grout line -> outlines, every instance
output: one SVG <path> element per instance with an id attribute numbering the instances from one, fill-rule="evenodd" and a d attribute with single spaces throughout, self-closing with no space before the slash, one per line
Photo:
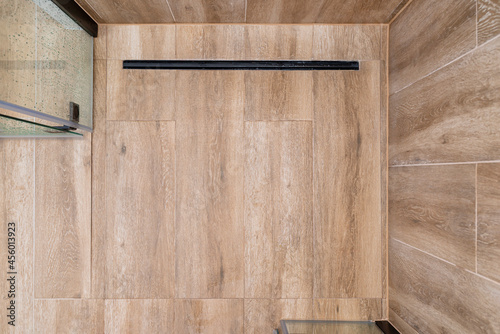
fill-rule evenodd
<path id="1" fill-rule="evenodd" d="M 387 25 L 387 23 L 252 23 L 254 22 L 247 23 L 243 22 L 231 23 L 201 23 L 197 22 L 193 23 L 178 22 L 174 23 L 101 23 L 98 25 L 107 26 L 160 26 L 164 25 L 185 26 L 212 26 L 216 25 L 223 26 L 284 26 L 372 26 Z"/>
<path id="2" fill-rule="evenodd" d="M 494 41 L 499 38 L 500 38 L 500 34 L 493 38 L 479 46 L 480 47 L 475 47 L 463 54 L 449 62 L 430 72 L 429 73 L 413 82 L 412 82 L 398 90 L 389 94 L 391 96 L 396 94 L 423 80 L 428 77 L 446 67 L 458 61 L 488 44 Z"/>
<path id="3" fill-rule="evenodd" d="M 497 281 L 485 276 L 478 273 L 476 273 L 467 269 L 463 269 L 467 272 L 473 275 L 486 280 L 498 285 L 500 285 L 500 282 Z"/>
<path id="4" fill-rule="evenodd" d="M 475 169 L 475 271 L 477 274 L 478 270 L 478 164 L 476 164 Z"/>
<path id="5" fill-rule="evenodd" d="M 405 11 L 408 6 L 412 3 L 412 0 L 409 0 L 394 17 L 389 21 L 388 25 L 391 25 L 401 14 L 401 13 Z"/>
<path id="6" fill-rule="evenodd" d="M 389 320 L 389 250 L 389 126 L 390 108 L 389 91 L 390 87 L 389 66 L 390 37 L 390 25 L 387 25 L 386 38 L 386 54 L 385 58 L 386 78 L 386 90 L 385 94 L 386 102 L 386 107 L 385 134 L 386 140 L 385 155 L 386 179 L 386 203 L 385 207 L 386 213 L 386 224 L 385 229 L 386 233 L 384 242 L 386 243 L 385 252 L 386 277 L 385 288 L 386 305 L 387 317 Z"/>
<path id="7" fill-rule="evenodd" d="M 173 12 L 171 7 L 169 3 L 169 0 L 165 0 L 165 2 L 166 2 L 171 14 L 174 21 L 175 24 L 176 22 L 176 20 Z"/>
<path id="8" fill-rule="evenodd" d="M 244 18 L 244 22 L 247 23 L 247 14 L 248 0 L 245 0 L 245 9 Z"/>
<path id="9" fill-rule="evenodd" d="M 398 239 L 392 238 L 394 240 L 411 248 L 421 252 L 439 260 L 440 260 L 456 267 L 458 267 L 457 265 L 442 258 L 428 252 L 413 246 L 402 241 Z M 466 270 L 468 269 L 462 268 Z"/>
<path id="10" fill-rule="evenodd" d="M 35 325 L 35 263 L 36 229 L 36 142 L 37 141 L 33 140 L 33 205 L 32 232 L 33 236 L 32 237 L 32 328 L 34 331 Z M 35 85 L 34 89 L 35 93 L 35 107 L 37 102 L 37 88 L 36 90 L 37 75 L 38 71 L 37 70 L 38 65 L 35 64 Z M 35 45 L 35 61 L 38 56 L 38 38 L 36 38 Z M 39 26 L 38 25 L 38 6 L 35 12 L 35 27 Z"/>
<path id="11" fill-rule="evenodd" d="M 478 0 L 476 0 L 476 9 L 475 7 L 476 13 L 476 20 L 475 24 L 476 28 L 475 30 L 476 44 L 476 49 L 479 45 L 478 36 Z"/>
<path id="12" fill-rule="evenodd" d="M 432 163 L 416 164 L 396 165 L 392 165 L 388 167 L 390 168 L 413 167 L 437 166 L 458 165 L 483 164 L 498 163 L 500 163 L 500 160 L 483 160 L 485 161 L 464 162 L 458 162 L 438 163 Z"/>

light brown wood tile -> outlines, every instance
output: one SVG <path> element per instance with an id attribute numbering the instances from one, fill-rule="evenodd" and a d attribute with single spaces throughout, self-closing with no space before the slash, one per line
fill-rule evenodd
<path id="1" fill-rule="evenodd" d="M 176 120 L 177 180 L 176 223 L 176 297 L 181 298 L 236 298 L 243 297 L 244 269 L 243 174 L 243 108 L 244 90 L 243 71 L 177 71 L 176 84 Z"/>
<path id="2" fill-rule="evenodd" d="M 175 191 L 175 122 L 108 122 L 106 133 L 106 206 L 107 216 L 106 229 L 105 244 L 106 265 L 105 269 L 106 285 L 106 298 L 170 298 L 174 296 L 174 243 Z M 100 254 L 99 249 L 94 250 Z"/>
<path id="3" fill-rule="evenodd" d="M 274 329 L 280 328 L 280 320 L 284 319 L 307 320 L 311 320 L 313 315 L 312 308 L 312 299 L 245 299 L 244 334 L 251 334 L 272 333 Z"/>
<path id="4" fill-rule="evenodd" d="M 215 60 L 219 59 L 232 60 L 244 59 L 244 25 L 178 25 L 176 28 L 176 55 L 178 59 L 211 59 Z"/>
<path id="5" fill-rule="evenodd" d="M 36 199 L 35 208 L 36 212 L 34 241 L 35 247 L 35 281 L 34 285 L 36 298 L 77 298 L 88 297 L 90 293 L 91 237 L 91 138 L 90 134 L 86 134 L 84 139 L 47 139 L 35 141 L 36 158 L 35 165 L 35 195 Z"/>
<path id="6" fill-rule="evenodd" d="M 133 60 L 133 59 L 144 60 L 163 60 L 175 59 L 175 25 L 109 25 L 107 28 L 107 55 L 108 59 Z"/>
<path id="7" fill-rule="evenodd" d="M 479 164 L 477 167 L 477 202 L 477 217 L 478 221 L 477 242 L 477 271 L 481 274 L 500 282 L 500 181 L 500 164 Z"/>
<path id="8" fill-rule="evenodd" d="M 143 334 L 165 333 L 174 332 L 174 301 L 165 299 L 130 299 L 126 300 L 122 299 L 118 300 L 105 300 L 105 333 L 114 334 L 123 334 L 127 333 L 134 334 L 145 333 Z"/>
<path id="9" fill-rule="evenodd" d="M 175 333 L 184 334 L 217 334 L 221 333 L 234 334 L 238 334 L 243 333 L 244 319 L 243 321 L 244 304 L 242 299 L 189 299 L 189 300 L 175 299 Z"/>
<path id="10" fill-rule="evenodd" d="M 292 60 L 296 59 L 303 60 L 308 60 L 312 59 L 312 44 L 313 30 L 312 26 L 298 25 L 247 25 L 245 28 L 245 58 L 249 60 Z"/>
<path id="11" fill-rule="evenodd" d="M 107 96 L 106 85 L 106 60 L 94 60 L 94 68 L 93 119 L 94 123 L 92 137 L 92 206 L 91 210 L 92 220 L 92 231 L 91 246 L 93 250 L 100 250 L 100 252 L 92 252 L 92 289 L 91 294 L 92 298 L 104 298 L 105 284 L 105 278 L 102 276 L 105 272 L 106 260 L 105 252 L 106 224 L 106 191 L 105 187 L 106 167 L 106 100 Z"/>
<path id="12" fill-rule="evenodd" d="M 2 270 L 0 289 L 3 295 L 0 304 L 4 313 L 0 325 L 0 333 L 29 333 L 33 331 L 33 251 L 34 173 L 34 140 L 0 139 L 0 193 L 0 218 L 2 222 L 0 229 L 0 255 L 4 262 Z M 14 320 L 6 316 L 11 314 L 9 308 L 11 299 L 9 298 L 10 284 L 7 280 L 11 278 L 9 272 L 16 272 L 15 301 L 15 328 L 7 322 Z M 8 245 L 14 240 L 7 240 L 10 236 L 15 238 L 15 254 L 9 254 Z M 14 268 L 9 268 L 11 259 L 7 256 L 15 256 Z M 9 230 L 9 224 L 11 222 L 15 223 L 14 230 Z"/>
<path id="13" fill-rule="evenodd" d="M 245 180 L 245 297 L 256 298 L 312 298 L 313 268 L 312 207 L 312 122 L 246 122 L 245 127 L 246 145 Z"/>
<path id="14" fill-rule="evenodd" d="M 94 42 L 93 51 L 94 60 L 106 60 L 107 56 L 107 26 L 105 25 L 100 25 L 98 28 L 98 37 L 94 38 Z"/>
<path id="15" fill-rule="evenodd" d="M 324 0 L 308 1 L 296 0 L 280 0 L 276 1 L 254 0 L 247 0 L 247 23 L 254 23 L 331 23 L 387 23 L 392 18 L 393 14 L 399 8 L 400 0 L 390 0 L 386 1 L 372 0 L 357 2 L 354 0 L 338 1 Z"/>
<path id="16" fill-rule="evenodd" d="M 70 300 L 54 300 L 46 299 L 44 300 L 35 300 L 34 315 L 35 328 L 37 333 L 58 333 L 65 334 L 80 333 L 85 334 L 104 333 L 104 301 L 96 299 Z"/>
<path id="17" fill-rule="evenodd" d="M 329 320 L 350 321 L 373 320 L 379 320 L 383 319 L 383 313 L 381 299 L 375 298 L 371 299 L 315 299 L 313 304 L 314 316 L 314 320 Z"/>
<path id="18" fill-rule="evenodd" d="M 245 0 L 233 0 L 229 1 L 219 0 L 177 0 L 173 1 L 168 1 L 169 4 L 176 22 L 193 23 L 224 23 L 245 22 L 245 12 L 246 8 Z"/>
<path id="19" fill-rule="evenodd" d="M 389 179 L 389 232 L 390 236 L 469 270 L 475 270 L 475 238 L 476 234 L 475 225 L 475 165 L 446 165 L 390 168 Z"/>
<path id="20" fill-rule="evenodd" d="M 500 331 L 500 319 L 497 314 L 500 307 L 500 285 L 489 280 L 480 277 L 472 273 L 428 255 L 418 250 L 407 246 L 391 238 L 389 246 L 390 266 L 389 276 L 390 280 L 390 308 L 419 333 L 435 333 L 439 332 L 456 333 L 496 333 Z"/>
<path id="21" fill-rule="evenodd" d="M 250 121 L 294 120 L 312 120 L 312 71 L 245 71 L 245 120 Z"/>
<path id="22" fill-rule="evenodd" d="M 315 262 L 314 285 L 314 297 L 319 298 L 380 298 L 382 294 L 382 272 L 380 257 L 382 247 L 380 238 L 381 230 L 380 129 L 380 62 L 362 62 L 360 71 L 314 72 L 314 161 L 314 256 Z"/>
<path id="23" fill-rule="evenodd" d="M 500 0 L 477 0 L 477 24 L 478 44 L 480 45 L 495 37 L 500 34 Z"/>
<path id="24" fill-rule="evenodd" d="M 392 325 L 401 333 L 414 334 L 418 334 L 414 329 L 403 320 L 400 318 L 398 314 L 391 309 L 390 308 L 389 315 L 389 320 Z"/>
<path id="25" fill-rule="evenodd" d="M 84 9 L 99 23 L 169 23 L 173 22 L 173 18 L 167 3 L 162 0 L 152 0 L 147 2 L 135 0 L 106 1 L 96 0 L 77 0 L 76 2 Z"/>
<path id="26" fill-rule="evenodd" d="M 314 25 L 313 54 L 314 60 L 377 60 L 381 59 L 381 25 Z"/>
<path id="27" fill-rule="evenodd" d="M 422 0 L 420 1 L 412 1 L 391 25 L 390 44 L 390 92 L 394 93 L 445 65 L 476 46 L 476 0 L 443 0 L 437 2 L 433 0 Z"/>
<path id="28" fill-rule="evenodd" d="M 500 159 L 498 148 L 500 141 L 500 133 L 497 125 L 500 121 L 498 110 L 500 106 L 500 67 L 497 62 L 500 55 L 500 40 L 497 39 L 477 49 L 464 57 L 404 90 L 390 97 L 389 157 L 391 165 L 418 164 L 441 162 L 454 162 L 496 160 Z"/>
<path id="29" fill-rule="evenodd" d="M 107 120 L 172 120 L 174 115 L 175 81 L 175 72 L 163 70 L 131 70 L 123 69 L 122 61 L 118 60 L 109 60 L 107 68 Z"/>

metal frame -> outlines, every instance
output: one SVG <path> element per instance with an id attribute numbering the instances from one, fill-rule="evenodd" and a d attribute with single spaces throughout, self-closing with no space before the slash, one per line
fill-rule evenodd
<path id="1" fill-rule="evenodd" d="M 335 322 L 350 323 L 348 322 L 357 323 L 375 323 L 380 330 L 385 334 L 400 334 L 398 330 L 394 327 L 392 325 L 390 322 L 385 320 L 381 321 L 338 321 L 318 320 L 281 320 L 280 323 L 281 328 L 283 332 L 282 334 L 289 334 L 285 324 L 286 321 L 302 322 L 315 323 L 326 323 Z"/>
<path id="2" fill-rule="evenodd" d="M 56 5 L 71 18 L 83 29 L 90 35 L 94 37 L 98 37 L 98 24 L 73 0 L 51 0 Z"/>
<path id="3" fill-rule="evenodd" d="M 245 60 L 241 61 L 229 60 L 123 60 L 123 69 L 156 70 L 275 70 L 298 71 L 323 70 L 359 70 L 359 61 L 251 61 Z"/>

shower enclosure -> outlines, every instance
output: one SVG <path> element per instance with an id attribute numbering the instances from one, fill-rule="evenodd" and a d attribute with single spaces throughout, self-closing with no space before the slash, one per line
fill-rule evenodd
<path id="1" fill-rule="evenodd" d="M 67 10 L 73 2 L 69 1 L 34 0 L 0 0 L 0 138 L 21 137 L 40 138 L 63 137 L 82 137 L 82 131 L 92 131 L 93 36 L 97 34 L 97 26 L 86 25 L 83 11 L 75 13 Z"/>

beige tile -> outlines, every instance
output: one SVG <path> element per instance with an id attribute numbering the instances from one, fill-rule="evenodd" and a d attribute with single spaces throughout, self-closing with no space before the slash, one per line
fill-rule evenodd
<path id="1" fill-rule="evenodd" d="M 477 24 L 478 44 L 480 45 L 497 36 L 500 34 L 500 0 L 477 0 Z"/>
<path id="2" fill-rule="evenodd" d="M 313 307 L 315 320 L 326 320 L 351 321 L 383 320 L 383 316 L 382 303 L 381 299 L 376 298 L 370 299 L 360 299 L 314 299 Z"/>

